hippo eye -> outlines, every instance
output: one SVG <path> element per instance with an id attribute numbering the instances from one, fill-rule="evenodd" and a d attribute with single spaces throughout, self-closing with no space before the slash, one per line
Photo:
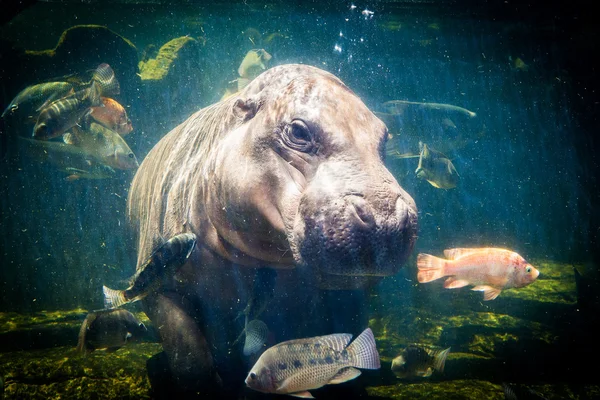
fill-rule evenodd
<path id="1" fill-rule="evenodd" d="M 309 152 L 313 149 L 314 145 L 312 135 L 307 125 L 303 121 L 296 119 L 286 126 L 284 130 L 283 137 L 284 143 L 293 149 L 304 152 Z"/>

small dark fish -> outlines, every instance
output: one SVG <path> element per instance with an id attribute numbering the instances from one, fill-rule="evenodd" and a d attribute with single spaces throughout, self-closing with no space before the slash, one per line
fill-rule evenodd
<path id="1" fill-rule="evenodd" d="M 153 291 L 158 289 L 166 280 L 174 275 L 177 271 L 188 259 L 195 247 L 197 239 L 195 234 L 191 233 L 184 233 L 175 236 L 154 251 L 147 261 L 141 266 L 131 280 L 131 286 L 124 290 L 113 290 L 103 285 L 104 301 L 106 309 L 116 308 L 122 305 L 140 300 Z"/>
<path id="2" fill-rule="evenodd" d="M 54 101 L 43 109 L 39 115 L 36 124 L 33 129 L 33 137 L 37 139 L 45 140 L 53 138 L 61 135 L 78 123 L 82 117 L 90 112 L 90 107 L 103 105 L 100 98 L 100 87 L 94 80 L 90 87 L 75 93 L 74 95 Z"/>
<path id="3" fill-rule="evenodd" d="M 380 369 L 380 361 L 372 331 L 368 328 L 351 343 L 352 334 L 335 334 L 310 338 L 293 340 L 280 343 L 266 350 L 251 369 L 245 381 L 246 385 L 250 388 L 265 393 L 288 394 L 297 397 L 312 398 L 309 390 L 319 388 L 327 384 L 338 384 L 358 377 L 362 372 L 356 368 L 369 369 Z"/>
<path id="4" fill-rule="evenodd" d="M 91 352 L 97 349 L 104 349 L 115 350 L 125 345 L 130 338 L 140 337 L 146 333 L 146 326 L 141 322 L 129 311 L 122 309 L 116 309 L 114 310 L 102 310 L 89 313 L 81 326 L 78 339 L 77 351 L 83 353 Z"/>
<path id="5" fill-rule="evenodd" d="M 547 400 L 547 398 L 536 392 L 530 388 L 522 385 L 515 385 L 506 383 L 502 383 L 502 386 L 505 397 L 506 400 Z"/>
<path id="6" fill-rule="evenodd" d="M 30 86 L 21 91 L 11 102 L 2 114 L 3 118 L 14 113 L 18 113 L 25 117 L 30 117 L 45 104 L 61 98 L 73 93 L 73 84 L 66 82 L 47 82 Z"/>
<path id="7" fill-rule="evenodd" d="M 418 178 L 425 179 L 434 187 L 444 189 L 450 189 L 457 186 L 459 175 L 451 161 L 445 155 L 430 148 L 425 144 L 421 144 L 421 150 L 418 167 L 415 172 Z"/>
<path id="8" fill-rule="evenodd" d="M 443 373 L 445 362 L 450 348 L 442 350 L 423 347 L 415 345 L 410 345 L 398 356 L 393 360 L 391 368 L 394 374 L 399 378 L 408 379 L 417 377 L 426 378 L 431 376 L 434 370 Z"/>

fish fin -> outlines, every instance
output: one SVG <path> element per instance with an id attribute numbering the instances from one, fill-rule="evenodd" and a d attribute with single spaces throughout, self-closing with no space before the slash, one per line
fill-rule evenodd
<path id="1" fill-rule="evenodd" d="M 338 384 L 352 380 L 361 375 L 361 371 L 355 368 L 351 367 L 347 367 L 340 370 L 327 384 Z"/>
<path id="2" fill-rule="evenodd" d="M 125 296 L 125 291 L 119 290 L 114 290 L 107 287 L 103 285 L 104 302 L 105 308 L 110 309 L 117 308 L 124 304 L 128 302 Z"/>
<path id="3" fill-rule="evenodd" d="M 397 150 L 393 150 L 392 156 L 397 159 L 417 158 L 421 157 L 420 156 L 419 154 L 407 153 L 400 154 Z"/>
<path id="4" fill-rule="evenodd" d="M 474 287 L 470 290 L 479 291 L 483 291 L 484 293 L 484 301 L 494 300 L 501 293 L 501 289 L 498 289 L 490 286 L 484 285 L 479 285 Z"/>
<path id="5" fill-rule="evenodd" d="M 470 284 L 470 282 L 469 281 L 457 279 L 453 277 L 449 277 L 444 283 L 444 288 L 448 289 L 452 289 L 461 288 L 466 286 Z"/>
<path id="6" fill-rule="evenodd" d="M 502 383 L 503 393 L 504 391 L 505 400 L 518 400 L 518 398 L 513 388 L 510 384 L 504 383 Z"/>
<path id="7" fill-rule="evenodd" d="M 373 333 L 371 329 L 367 327 L 347 348 L 348 353 L 353 354 L 353 362 L 352 366 L 364 369 L 380 369 L 380 361 Z"/>
<path id="8" fill-rule="evenodd" d="M 447 356 L 450 350 L 450 347 L 439 352 L 435 355 L 434 364 L 434 369 L 441 373 L 443 373 Z"/>
<path id="9" fill-rule="evenodd" d="M 425 180 L 429 183 L 434 187 L 439 189 L 443 189 L 437 182 L 430 180 L 427 179 Z"/>
<path id="10" fill-rule="evenodd" d="M 288 395 L 295 397 L 301 398 L 305 398 L 312 399 L 314 398 L 311 394 L 310 392 L 306 391 L 302 392 L 290 393 Z"/>
<path id="11" fill-rule="evenodd" d="M 246 336 L 243 349 L 243 355 L 248 356 L 257 352 L 262 348 L 267 339 L 268 333 L 269 331 L 267 325 L 261 320 L 256 319 L 251 321 L 247 324 L 245 328 Z"/>
<path id="12" fill-rule="evenodd" d="M 89 313 L 86 317 L 81 326 L 78 337 L 78 343 L 76 349 L 78 353 L 86 354 L 88 351 L 85 341 L 86 341 L 86 335 L 89 327 L 96 318 L 97 314 L 93 313 Z"/>
<path id="13" fill-rule="evenodd" d="M 322 345 L 326 346 L 336 351 L 343 351 L 348 345 L 352 338 L 352 334 L 343 333 L 341 334 L 335 334 L 327 335 L 304 339 L 299 339 L 295 340 L 296 343 L 301 344 L 305 343 L 312 344 L 318 343 Z M 282 346 L 282 342 L 273 346 L 274 347 Z"/>
<path id="14" fill-rule="evenodd" d="M 84 97 L 85 99 L 89 99 L 89 103 L 91 107 L 100 107 L 104 105 L 101 99 L 102 89 L 100 84 L 96 81 L 92 81 L 92 83 Z M 90 112 L 89 108 L 86 114 Z"/>
<path id="15" fill-rule="evenodd" d="M 251 79 L 242 77 L 241 77 L 237 79 L 237 88 L 238 92 L 245 88 L 251 81 Z"/>
<path id="16" fill-rule="evenodd" d="M 451 249 L 447 249 L 443 252 L 445 257 L 449 260 L 455 260 L 464 256 L 475 253 L 482 250 L 480 249 L 474 248 L 476 249 L 468 248 L 455 248 Z"/>
<path id="17" fill-rule="evenodd" d="M 68 133 L 63 134 L 63 142 L 66 144 L 71 145 L 75 145 L 79 142 L 78 137 L 71 132 L 66 132 Z"/>
<path id="18" fill-rule="evenodd" d="M 418 278 L 419 283 L 425 283 L 430 282 L 436 280 L 445 276 L 445 266 L 447 261 L 445 260 L 428 254 L 420 253 L 417 258 L 417 266 L 419 270 L 417 278 Z"/>
<path id="19" fill-rule="evenodd" d="M 112 69 L 108 64 L 104 63 L 99 65 L 93 74 L 92 80 L 98 83 L 100 88 L 100 94 L 104 97 L 111 97 L 120 93 L 120 86 L 118 81 L 115 76 L 113 69 Z"/>

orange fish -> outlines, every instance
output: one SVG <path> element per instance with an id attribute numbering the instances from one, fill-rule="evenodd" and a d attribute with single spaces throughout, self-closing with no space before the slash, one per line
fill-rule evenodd
<path id="1" fill-rule="evenodd" d="M 497 248 L 457 248 L 444 250 L 444 255 L 447 259 L 440 258 L 426 254 L 418 254 L 417 263 L 418 271 L 418 282 L 424 283 L 448 276 L 444 284 L 445 288 L 451 289 L 463 287 L 469 285 L 475 285 L 471 290 L 484 291 L 484 300 L 494 300 L 504 289 L 525 287 L 536 280 L 539 275 L 539 271 L 527 262 L 518 254 L 509 250 Z"/>
<path id="2" fill-rule="evenodd" d="M 129 134 L 133 129 L 131 121 L 128 117 L 126 111 L 123 106 L 111 98 L 105 97 L 100 97 L 104 106 L 92 107 L 90 115 L 95 120 L 107 128 L 112 130 L 118 133 L 122 136 Z"/>

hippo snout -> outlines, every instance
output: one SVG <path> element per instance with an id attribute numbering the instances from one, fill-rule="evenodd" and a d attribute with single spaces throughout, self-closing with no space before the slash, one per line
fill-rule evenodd
<path id="1" fill-rule="evenodd" d="M 317 269 L 324 274 L 354 276 L 386 276 L 396 274 L 411 253 L 416 237 L 417 221 L 415 204 L 410 197 L 392 192 L 386 196 L 371 199 L 367 196 L 358 194 L 345 195 L 334 200 L 321 197 L 305 198 L 301 208 L 301 213 L 304 217 L 298 237 L 302 238 L 299 248 L 302 263 Z"/>

